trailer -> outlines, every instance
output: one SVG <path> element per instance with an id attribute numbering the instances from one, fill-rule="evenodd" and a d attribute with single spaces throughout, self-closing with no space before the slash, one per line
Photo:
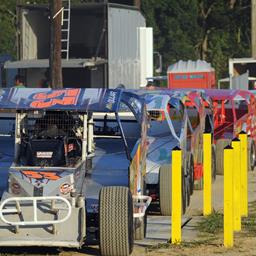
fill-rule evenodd
<path id="1" fill-rule="evenodd" d="M 63 1 L 64 10 L 63 14 L 62 39 L 62 65 L 63 83 L 64 87 L 95 88 L 115 88 L 121 84 L 130 89 L 138 89 L 139 85 L 146 86 L 146 77 L 153 75 L 153 35 L 152 28 L 147 28 L 145 19 L 137 7 L 106 2 L 102 3 L 91 3 L 73 4 L 70 6 L 66 6 Z M 31 88 L 38 87 L 41 80 L 49 81 L 50 32 L 50 22 L 49 18 L 50 12 L 48 5 L 28 4 L 17 5 L 17 17 L 18 31 L 17 35 L 18 51 L 18 60 L 6 62 L 5 69 L 18 69 L 19 73 L 24 74 L 26 81 L 26 86 Z"/>
<path id="2" fill-rule="evenodd" d="M 146 165 L 147 143 L 146 137 L 147 129 L 147 119 L 144 102 L 135 93 L 106 89 L 65 89 L 61 90 L 41 89 L 14 89 L 0 91 L 0 109 L 15 109 L 16 113 L 15 142 L 15 150 L 14 159 L 9 171 L 8 184 L 2 196 L 0 206 L 0 247 L 9 246 L 13 247 L 30 246 L 82 247 L 84 243 L 99 243 L 101 255 L 128 255 L 132 252 L 133 240 L 144 237 L 144 230 L 145 212 L 152 198 L 143 194 L 143 188 Z"/>

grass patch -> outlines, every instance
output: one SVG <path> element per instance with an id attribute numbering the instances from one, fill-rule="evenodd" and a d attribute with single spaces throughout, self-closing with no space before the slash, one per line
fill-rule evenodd
<path id="1" fill-rule="evenodd" d="M 223 214 L 215 211 L 213 213 L 206 217 L 200 222 L 198 224 L 198 229 L 201 233 L 202 232 L 213 234 L 216 234 L 222 231 L 223 231 Z"/>

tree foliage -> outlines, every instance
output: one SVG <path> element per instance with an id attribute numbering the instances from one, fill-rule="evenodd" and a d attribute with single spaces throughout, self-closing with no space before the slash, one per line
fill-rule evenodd
<path id="1" fill-rule="evenodd" d="M 147 26 L 152 26 L 154 30 L 154 50 L 159 52 L 163 55 L 164 73 L 169 65 L 179 60 L 192 60 L 203 59 L 213 64 L 219 76 L 227 75 L 228 58 L 237 57 L 249 57 L 251 53 L 250 24 L 250 9 L 251 0 L 227 0 L 229 1 L 218 0 L 141 0 L 141 8 L 147 22 Z M 24 0 L 0 0 L 0 54 L 7 54 L 16 55 L 16 47 L 15 43 L 16 35 L 16 2 L 22 4 L 28 2 Z M 83 2 L 100 2 L 100 0 L 72 0 L 72 3 Z M 135 0 L 119 0 L 121 1 L 113 0 L 113 2 L 127 3 L 131 4 Z M 48 3 L 48 0 L 34 0 L 33 3 Z"/>
<path id="2" fill-rule="evenodd" d="M 165 68 L 179 60 L 192 60 L 203 59 L 211 63 L 215 68 L 219 77 L 227 74 L 228 62 L 228 58 L 237 57 L 249 57 L 251 53 L 250 30 L 250 0 L 245 0 L 241 1 L 235 0 L 224 1 L 220 0 L 144 0 L 142 3 L 142 10 L 146 18 L 148 26 L 152 26 L 154 30 L 154 49 L 162 53 Z"/>

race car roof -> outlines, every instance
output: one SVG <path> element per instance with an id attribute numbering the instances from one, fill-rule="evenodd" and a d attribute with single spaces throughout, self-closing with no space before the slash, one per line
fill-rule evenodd
<path id="1" fill-rule="evenodd" d="M 184 105 L 184 103 L 189 100 L 190 101 L 199 109 L 201 104 L 202 104 L 201 99 L 206 101 L 208 102 L 209 101 L 203 90 L 183 89 L 175 90 L 165 89 L 161 89 L 163 90 L 157 89 L 159 90 L 141 90 L 140 93 L 145 99 L 145 101 L 148 110 L 165 109 L 169 101 L 171 101 L 170 103 L 175 107 L 179 107 L 181 101 Z"/>
<path id="2" fill-rule="evenodd" d="M 140 120 L 142 115 L 144 102 L 139 96 L 131 92 L 125 92 L 119 89 L 114 90 L 112 89 L 102 89 L 68 88 L 55 90 L 48 88 L 33 89 L 31 88 L 13 88 L 9 89 L 0 89 L 0 109 L 30 110 L 41 110 L 39 109 L 48 110 L 71 110 L 85 112 L 117 112 L 121 109 L 120 102 L 124 102 Z"/>
<path id="3" fill-rule="evenodd" d="M 248 91 L 242 90 L 234 90 L 216 89 L 208 89 L 210 90 L 205 90 L 206 95 L 211 96 L 209 97 L 213 100 L 249 100 L 250 98 L 253 94 Z"/>

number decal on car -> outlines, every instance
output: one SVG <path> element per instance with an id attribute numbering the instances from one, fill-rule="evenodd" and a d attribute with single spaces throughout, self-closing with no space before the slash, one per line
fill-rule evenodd
<path id="1" fill-rule="evenodd" d="M 35 179 L 45 179 L 54 181 L 60 179 L 58 178 L 62 178 L 55 172 L 39 172 L 27 170 L 26 171 L 22 171 L 20 172 L 28 178 Z"/>

